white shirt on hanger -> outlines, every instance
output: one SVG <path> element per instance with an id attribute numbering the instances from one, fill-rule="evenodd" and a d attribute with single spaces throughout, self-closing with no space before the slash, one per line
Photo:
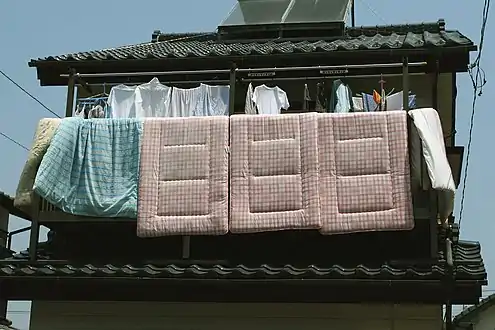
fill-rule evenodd
<path id="1" fill-rule="evenodd" d="M 279 87 L 269 87 L 263 84 L 259 86 L 255 87 L 253 94 L 252 100 L 256 105 L 259 114 L 280 114 L 281 109 L 287 110 L 290 105 L 287 96 L 286 92 Z"/>
<path id="2" fill-rule="evenodd" d="M 136 86 L 127 86 L 122 84 L 113 87 L 110 92 L 107 102 L 110 107 L 111 114 L 110 115 L 111 118 L 129 118 L 136 117 L 135 96 Z"/>
<path id="3" fill-rule="evenodd" d="M 137 117 L 164 117 L 168 116 L 170 107 L 171 87 L 161 84 L 156 76 L 148 83 L 142 84 L 136 87 L 136 93 L 135 100 Z"/>
<path id="4" fill-rule="evenodd" d="M 154 117 L 161 117 L 168 116 L 170 105 L 170 101 L 171 87 L 161 84 L 155 76 L 149 83 L 142 84 L 138 86 L 133 86 L 119 85 L 112 88 L 107 101 L 111 110 L 111 118 L 131 118 Z"/>

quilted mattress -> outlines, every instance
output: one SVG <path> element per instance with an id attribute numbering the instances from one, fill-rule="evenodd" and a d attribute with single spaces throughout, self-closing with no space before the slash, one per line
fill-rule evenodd
<path id="1" fill-rule="evenodd" d="M 321 219 L 322 226 L 320 232 L 324 234 L 329 234 L 391 230 L 405 230 L 414 228 L 411 194 L 407 131 L 407 113 L 403 111 L 389 111 L 383 112 L 343 114 L 318 114 L 318 142 L 320 187 Z"/>
<path id="2" fill-rule="evenodd" d="M 269 115 L 239 115 L 230 117 L 231 147 L 230 219 L 229 226 L 231 233 L 247 233 L 293 229 L 319 229 L 321 225 L 319 212 L 318 177 L 317 126 L 316 113 Z"/>
<path id="3" fill-rule="evenodd" d="M 228 232 L 228 142 L 229 118 L 224 116 L 219 117 L 157 118 L 147 118 L 144 122 L 141 156 L 138 207 L 137 234 L 141 237 L 152 237 L 168 235 L 220 235 Z"/>

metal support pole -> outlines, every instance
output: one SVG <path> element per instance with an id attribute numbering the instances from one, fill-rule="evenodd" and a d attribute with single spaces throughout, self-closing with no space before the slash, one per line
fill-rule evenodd
<path id="1" fill-rule="evenodd" d="M 233 62 L 230 71 L 230 75 L 229 82 L 230 86 L 229 99 L 229 114 L 232 115 L 235 111 L 235 103 L 236 83 L 236 64 L 234 63 Z"/>
<path id="2" fill-rule="evenodd" d="M 39 220 L 40 202 L 40 198 L 36 193 L 32 193 L 32 215 L 31 226 L 29 246 L 29 261 L 36 261 L 37 257 L 37 250 L 39 235 L 40 227 Z"/>
<path id="3" fill-rule="evenodd" d="M 446 303 L 445 320 L 446 318 L 446 330 L 453 330 L 452 321 L 452 302 L 450 298 L 453 290 L 454 278 L 454 273 L 453 268 L 454 270 L 453 259 L 453 248 L 451 239 L 448 236 L 445 241 L 446 270 L 446 281 L 448 296 Z"/>
<path id="4" fill-rule="evenodd" d="M 68 79 L 68 86 L 66 106 L 66 112 L 65 116 L 67 117 L 71 117 L 73 113 L 74 97 L 75 91 L 76 73 L 74 69 L 70 69 Z"/>
<path id="5" fill-rule="evenodd" d="M 439 71 L 439 62 L 437 59 L 434 64 L 435 65 L 433 74 L 432 79 L 432 107 L 438 111 L 438 91 Z"/>
<path id="6" fill-rule="evenodd" d="M 272 72 L 287 72 L 294 71 L 317 70 L 346 69 L 357 69 L 380 68 L 398 68 L 402 66 L 402 63 L 372 63 L 368 64 L 336 65 L 314 66 L 292 67 L 276 67 L 254 68 L 239 68 L 235 71 L 239 73 L 243 72 L 248 73 L 269 71 Z M 144 72 L 132 72 L 108 73 L 110 72 L 102 73 L 80 73 L 74 75 L 78 78 L 87 78 L 110 77 L 125 77 L 148 76 L 180 75 L 210 74 L 219 73 L 229 73 L 231 69 L 220 69 L 216 70 L 204 70 L 182 71 Z M 411 67 L 418 67 L 425 66 L 428 62 L 414 62 L 407 64 Z M 66 77 L 70 78 L 70 74 L 60 74 L 60 77 Z"/>
<path id="7" fill-rule="evenodd" d="M 408 58 L 404 56 L 402 65 L 403 69 L 403 106 L 404 110 L 408 111 L 409 109 L 409 65 Z"/>
<path id="8" fill-rule="evenodd" d="M 355 27 L 355 0 L 351 0 L 351 26 L 354 27 Z"/>
<path id="9" fill-rule="evenodd" d="M 457 77 L 455 72 L 451 74 L 452 78 L 452 116 L 451 133 L 450 131 L 451 136 L 450 141 L 451 139 L 451 145 L 452 147 L 456 145 L 455 143 L 456 127 L 456 110 L 457 90 Z"/>
<path id="10" fill-rule="evenodd" d="M 182 258 L 185 259 L 189 259 L 190 255 L 190 236 L 182 236 Z"/>
<path id="11" fill-rule="evenodd" d="M 8 239 L 8 235 L 9 234 L 5 235 L 8 229 L 10 213 L 7 209 L 1 206 L 0 207 L 0 231 L 2 232 L 1 237 L 0 243 L 2 247 L 4 247 L 9 244 L 7 243 Z M 7 305 L 8 301 L 6 300 L 0 300 L 0 315 L 3 319 L 4 318 L 6 317 L 7 309 Z"/>

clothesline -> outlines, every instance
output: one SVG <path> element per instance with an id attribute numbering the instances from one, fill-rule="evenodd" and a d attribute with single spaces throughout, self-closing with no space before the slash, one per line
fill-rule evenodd
<path id="1" fill-rule="evenodd" d="M 409 67 L 417 67 L 426 66 L 428 62 L 415 62 L 409 63 L 377 63 L 367 64 L 345 65 L 317 66 L 310 66 L 300 67 L 296 66 L 290 67 L 277 67 L 255 68 L 234 68 L 231 70 L 225 69 L 203 70 L 172 71 L 150 72 L 125 72 L 79 73 L 75 73 L 75 76 L 82 78 L 113 77 L 117 77 L 122 76 L 126 77 L 145 76 L 183 75 L 209 74 L 226 73 L 234 72 L 237 73 L 246 73 L 263 72 L 267 71 L 274 72 L 300 71 L 313 70 L 354 69 L 381 68 L 398 68 L 406 65 Z M 69 77 L 69 74 L 60 74 L 60 77 Z"/>
<path id="2" fill-rule="evenodd" d="M 234 110 L 230 108 L 230 85 L 217 85 L 213 86 L 202 84 L 193 88 L 181 88 L 164 85 L 155 77 L 148 83 L 133 86 L 120 84 L 111 88 L 110 94 L 99 94 L 89 98 L 79 99 L 76 109 L 75 115 L 87 118 L 114 118 L 159 117 L 218 116 L 228 115 Z M 316 85 L 316 91 L 310 92 L 307 84 L 304 85 L 304 94 L 301 109 L 306 111 L 335 112 L 374 111 L 392 109 L 398 110 L 403 108 L 406 99 L 406 108 L 415 108 L 415 95 L 403 96 L 403 92 L 399 92 L 392 95 L 393 89 L 387 94 L 382 85 L 379 91 L 373 90 L 372 94 L 360 93 L 354 95 L 348 83 L 339 79 L 333 79 L 329 85 L 329 80 L 323 80 Z M 254 87 L 250 83 L 247 89 L 244 108 L 246 114 L 278 114 L 283 110 L 288 110 L 291 105 L 286 92 L 278 86 L 269 87 L 264 84 Z"/>

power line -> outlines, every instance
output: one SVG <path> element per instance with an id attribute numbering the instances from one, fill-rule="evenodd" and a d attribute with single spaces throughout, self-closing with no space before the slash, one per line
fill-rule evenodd
<path id="1" fill-rule="evenodd" d="M 360 2 L 364 4 L 373 15 L 374 15 L 386 25 L 388 24 L 386 20 L 381 17 L 378 13 L 368 2 L 364 0 L 360 0 Z"/>
<path id="2" fill-rule="evenodd" d="M 490 0 L 485 0 L 484 3 L 482 15 L 482 20 L 480 32 L 479 50 L 476 58 L 472 65 L 469 68 L 469 72 L 473 87 L 473 96 L 468 139 L 465 171 L 463 181 L 463 187 L 461 195 L 459 219 L 459 227 L 461 226 L 464 207 L 465 196 L 469 164 L 474 126 L 474 120 L 476 109 L 477 98 L 482 95 L 484 87 L 486 83 L 486 76 L 484 71 L 481 67 L 481 62 L 486 26 L 488 19 L 490 3 Z"/>
<path id="3" fill-rule="evenodd" d="M 5 134 L 6 133 L 0 132 L 0 135 L 9 140 L 15 144 L 28 151 L 29 151 L 29 148 L 28 148 L 19 142 Z"/>
<path id="4" fill-rule="evenodd" d="M 44 108 L 48 111 L 54 115 L 59 118 L 61 118 L 58 114 L 53 111 L 44 104 L 37 98 L 29 92 L 14 80 L 5 73 L 4 71 L 0 70 L 0 74 L 1 74 L 8 80 L 26 94 L 34 100 Z"/>

